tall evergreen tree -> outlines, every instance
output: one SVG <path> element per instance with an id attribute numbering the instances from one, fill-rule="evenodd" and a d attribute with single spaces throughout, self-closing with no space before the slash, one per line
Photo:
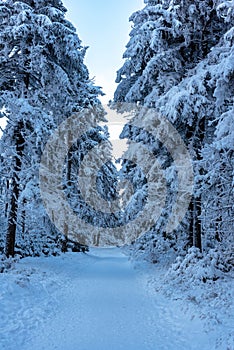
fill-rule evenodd
<path id="1" fill-rule="evenodd" d="M 38 254 L 43 251 L 48 254 L 48 244 L 45 237 L 50 236 L 51 243 L 49 246 L 56 251 L 58 244 L 58 236 L 52 224 L 50 224 L 42 205 L 39 194 L 38 173 L 40 158 L 46 142 L 51 133 L 59 124 L 73 113 L 79 112 L 83 108 L 95 108 L 97 123 L 104 120 L 104 112 L 98 99 L 101 93 L 99 88 L 95 87 L 89 77 L 88 71 L 83 61 L 86 49 L 82 45 L 73 26 L 65 17 L 66 10 L 60 0 L 28 0 L 22 1 L 0 0 L 0 107 L 8 121 L 1 142 L 1 176 L 5 187 L 3 191 L 7 209 L 6 255 L 14 255 L 14 247 L 16 242 L 22 254 Z M 100 132 L 100 128 L 97 128 L 95 134 L 95 138 Z M 40 235 L 44 236 L 44 241 Z"/>
<path id="2" fill-rule="evenodd" d="M 187 244 L 196 246 L 201 249 L 204 232 L 202 228 L 203 212 L 205 201 L 204 191 L 208 186 L 202 187 L 202 181 L 205 177 L 207 164 L 202 155 L 203 149 L 214 141 L 216 127 L 218 120 L 226 118 L 230 121 L 233 102 L 233 42 L 233 6 L 231 2 L 215 1 L 161 1 L 145 0 L 145 8 L 133 14 L 130 19 L 133 23 L 133 28 L 130 34 L 130 39 L 124 56 L 126 60 L 122 68 L 118 71 L 117 78 L 118 85 L 114 99 L 116 109 L 125 108 L 117 102 L 135 103 L 154 108 L 159 114 L 167 118 L 177 129 L 190 150 L 194 165 L 196 186 L 193 199 L 186 218 L 181 226 L 169 239 L 178 243 L 181 231 L 189 232 L 187 239 Z M 122 136 L 148 144 L 150 149 L 154 149 L 159 158 L 163 156 L 163 148 L 142 131 L 132 127 L 130 122 L 123 131 Z M 170 161 L 164 166 L 168 184 L 172 187 L 171 196 L 164 211 L 164 224 L 170 214 L 173 191 L 172 177 L 173 165 Z M 150 251 L 155 249 L 155 245 L 158 240 L 156 233 L 163 231 L 163 226 L 159 223 L 147 239 Z M 229 186 L 231 185 L 230 176 L 231 169 L 229 164 Z M 229 110 L 228 115 L 220 116 Z M 145 126 L 150 121 L 144 120 Z"/>

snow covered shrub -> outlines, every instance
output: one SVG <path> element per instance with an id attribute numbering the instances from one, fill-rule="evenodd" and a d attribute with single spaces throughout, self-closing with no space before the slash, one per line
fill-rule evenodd
<path id="1" fill-rule="evenodd" d="M 175 244 L 176 246 L 176 238 L 171 235 L 170 237 L 162 234 L 153 232 L 154 233 L 148 233 L 138 239 L 136 243 L 133 243 L 130 249 L 130 253 L 132 258 L 137 259 L 142 259 L 146 261 L 150 262 L 154 264 L 163 263 L 169 264 L 175 261 L 176 255 L 177 254 Z"/>
<path id="2" fill-rule="evenodd" d="M 19 261 L 19 256 L 16 255 L 14 258 L 8 258 L 4 255 L 0 255 L 0 273 L 3 273 L 14 268 L 15 264 Z"/>
<path id="3" fill-rule="evenodd" d="M 211 249 L 204 257 L 198 248 L 193 247 L 188 250 L 187 256 L 183 257 L 178 257 L 175 262 L 171 267 L 168 272 L 166 276 L 166 280 L 170 281 L 172 280 L 178 284 L 182 284 L 188 287 L 202 283 L 207 283 L 216 281 L 224 276 L 224 273 L 231 271 L 231 264 L 228 264 L 223 257 L 223 255 L 217 250 Z"/>

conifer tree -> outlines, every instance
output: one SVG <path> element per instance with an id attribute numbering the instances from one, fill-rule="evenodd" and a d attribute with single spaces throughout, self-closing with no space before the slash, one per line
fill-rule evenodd
<path id="1" fill-rule="evenodd" d="M 205 231 L 203 226 L 205 209 L 205 191 L 209 185 L 202 187 L 208 170 L 207 162 L 202 153 L 215 139 L 220 133 L 221 124 L 230 119 L 233 112 L 233 42 L 233 3 L 225 1 L 161 1 L 145 0 L 146 6 L 141 10 L 133 14 L 130 19 L 133 23 L 133 27 L 124 57 L 126 60 L 122 68 L 118 71 L 116 83 L 119 83 L 114 98 L 116 109 L 124 110 L 123 105 L 117 103 L 124 102 L 140 104 L 149 108 L 153 107 L 158 114 L 167 118 L 177 129 L 190 150 L 195 172 L 195 187 L 194 196 L 185 220 L 172 237 L 167 237 L 174 245 L 176 241 L 178 252 L 178 237 L 182 237 L 181 232 L 189 233 L 185 245 L 194 245 L 201 249 Z M 131 121 L 124 129 L 122 136 L 131 139 L 147 144 L 161 160 L 165 155 L 165 149 L 144 132 L 131 127 Z M 164 224 L 170 214 L 171 205 L 176 188 L 172 189 L 176 176 L 173 182 L 173 165 L 169 160 L 164 166 L 167 182 L 172 187 L 171 196 L 164 211 L 162 220 Z M 150 252 L 157 250 L 158 233 L 164 236 L 162 222 L 157 225 L 148 235 L 146 245 Z M 231 185 L 231 168 L 229 159 L 229 169 L 228 181 L 229 190 Z M 214 165 L 213 161 L 209 161 L 210 172 Z M 213 213 L 208 215 L 211 223 Z M 150 121 L 144 120 L 145 126 Z M 224 148 L 227 156 L 227 147 Z"/>
<path id="2" fill-rule="evenodd" d="M 101 92 L 99 88 L 95 87 L 89 77 L 87 68 L 83 62 L 86 48 L 82 46 L 73 26 L 65 17 L 66 10 L 60 0 L 28 0 L 22 1 L 0 0 L 0 109 L 7 118 L 8 122 L 1 140 L 1 176 L 5 187 L 3 201 L 6 201 L 7 213 L 6 252 L 7 256 L 14 255 L 16 241 L 17 249 L 23 255 L 46 253 L 50 250 L 55 253 L 59 246 L 58 234 L 48 219 L 40 199 L 38 173 L 40 158 L 48 138 L 56 127 L 73 113 L 77 113 L 83 108 L 95 108 L 97 123 L 104 120 L 104 112 L 98 99 Z M 100 131 L 99 127 L 94 133 L 96 138 Z"/>

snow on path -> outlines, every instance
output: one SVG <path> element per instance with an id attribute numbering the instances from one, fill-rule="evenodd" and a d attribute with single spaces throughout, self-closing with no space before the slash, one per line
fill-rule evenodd
<path id="1" fill-rule="evenodd" d="M 206 350 L 215 349 L 215 345 L 203 329 L 202 321 L 196 318 L 192 320 L 180 310 L 179 304 L 169 300 L 158 294 L 150 294 L 147 290 L 146 275 L 137 271 L 119 249 L 100 249 L 91 249 L 90 254 L 67 254 L 61 257 L 53 258 L 24 259 L 20 264 L 24 269 L 34 268 L 38 273 L 40 285 L 44 286 L 40 297 L 35 298 L 34 293 L 20 305 L 17 316 L 19 327 L 10 327 L 9 332 L 5 329 L 5 337 L 0 339 L 0 349 L 13 350 L 128 350 Z M 12 319 L 4 319 L 10 326 L 15 316 L 12 312 Z M 48 277 L 48 281 L 41 282 L 43 274 Z M 26 312 L 27 318 L 22 317 Z"/>

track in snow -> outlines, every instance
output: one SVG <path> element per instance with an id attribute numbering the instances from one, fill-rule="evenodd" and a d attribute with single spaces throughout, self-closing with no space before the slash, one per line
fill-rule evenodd
<path id="1" fill-rule="evenodd" d="M 57 287 L 51 296 L 48 288 L 42 308 L 51 303 L 55 304 L 53 312 L 49 312 L 46 318 L 44 310 L 43 317 L 33 328 L 34 312 L 32 308 L 30 327 L 25 322 L 24 329 L 24 341 L 17 345 L 17 334 L 12 334 L 15 339 L 11 345 L 3 349 L 10 350 L 68 350 L 183 350 L 212 349 L 207 334 L 203 331 L 202 324 L 199 320 L 191 320 L 181 312 L 176 302 L 169 301 L 158 294 L 150 294 L 147 290 L 144 274 L 138 272 L 118 248 L 111 249 L 91 249 L 90 254 L 69 254 L 57 258 L 39 259 L 26 259 L 21 263 L 25 268 L 33 266 L 49 276 L 54 275 L 50 283 L 52 291 L 54 282 Z M 30 309 L 25 301 L 24 309 L 30 314 Z"/>

